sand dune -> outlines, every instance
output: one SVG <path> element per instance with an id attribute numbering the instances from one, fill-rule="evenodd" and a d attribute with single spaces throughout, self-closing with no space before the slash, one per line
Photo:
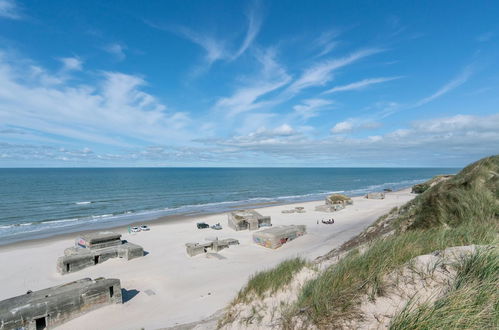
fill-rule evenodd
<path id="1" fill-rule="evenodd" d="M 29 290 L 36 290 L 86 277 L 119 278 L 124 289 L 126 302 L 122 305 L 113 305 L 88 313 L 63 325 L 58 329 L 156 329 L 200 320 L 209 316 L 226 305 L 246 282 L 249 276 L 255 272 L 275 265 L 285 259 L 296 256 L 312 259 L 324 254 L 359 233 L 380 216 L 395 206 L 400 206 L 414 197 L 408 189 L 398 192 L 388 193 L 385 200 L 369 200 L 359 197 L 353 198 L 355 204 L 333 214 L 314 211 L 314 207 L 324 202 L 319 201 L 267 207 L 258 209 L 261 214 L 271 216 L 274 225 L 303 224 L 307 226 L 308 234 L 293 241 L 276 250 L 270 250 L 252 243 L 250 231 L 235 232 L 227 227 L 227 218 L 225 214 L 212 215 L 170 223 L 152 223 L 150 231 L 130 235 L 124 227 L 116 231 L 123 233 L 123 238 L 140 245 L 149 253 L 145 257 L 128 261 L 113 259 L 96 266 L 63 276 L 56 273 L 56 260 L 66 248 L 73 244 L 73 239 L 66 237 L 14 245 L 0 248 L 1 280 L 0 300 L 22 294 Z M 191 258 L 186 254 L 184 244 L 188 242 L 203 242 L 207 237 L 230 238 L 238 239 L 241 244 L 219 252 L 223 259 L 211 258 L 202 255 Z M 224 230 L 216 231 L 210 229 L 198 230 L 194 224 L 199 221 L 204 221 L 211 224 L 219 222 L 224 226 Z M 307 213 L 282 214 L 281 211 L 296 206 L 304 206 Z M 334 225 L 317 224 L 317 220 L 333 216 L 336 221 Z"/>

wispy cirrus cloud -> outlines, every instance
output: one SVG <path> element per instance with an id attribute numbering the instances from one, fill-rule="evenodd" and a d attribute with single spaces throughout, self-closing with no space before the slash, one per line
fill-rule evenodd
<path id="1" fill-rule="evenodd" d="M 14 0 L 0 0 L 0 18 L 12 19 L 16 20 L 17 19 L 21 19 L 22 17 L 20 10 L 17 4 Z"/>
<path id="2" fill-rule="evenodd" d="M 225 109 L 229 117 L 237 115 L 241 113 L 266 107 L 276 106 L 291 99 L 302 92 L 305 88 L 316 86 L 323 86 L 333 78 L 332 75 L 335 70 L 353 63 L 363 58 L 377 53 L 382 51 L 381 49 L 373 48 L 358 51 L 344 57 L 325 61 L 321 61 L 303 72 L 302 75 L 293 81 L 293 77 L 287 73 L 283 66 L 277 62 L 275 49 L 269 49 L 264 52 L 258 51 L 256 57 L 262 65 L 262 70 L 251 82 L 251 83 L 237 89 L 231 96 L 222 98 L 217 101 L 215 105 L 215 109 Z M 315 116 L 318 112 L 319 108 L 330 104 L 328 100 L 317 98 L 308 98 L 305 103 L 296 105 L 293 109 L 295 114 L 301 115 L 302 119 L 307 119 Z M 270 93 L 280 90 L 278 93 L 268 97 Z"/>
<path id="3" fill-rule="evenodd" d="M 259 1 L 254 1 L 251 5 L 246 16 L 247 18 L 247 25 L 244 37 L 238 47 L 233 47 L 233 41 L 227 38 L 218 36 L 213 33 L 207 32 L 200 32 L 186 26 L 166 27 L 160 24 L 147 21 L 146 24 L 154 28 L 175 33 L 187 39 L 201 48 L 204 52 L 204 64 L 202 69 L 198 67 L 195 71 L 195 73 L 208 70 L 213 63 L 221 60 L 230 61 L 234 61 L 245 53 L 252 45 L 259 33 L 262 23 L 262 17 L 260 5 Z"/>
<path id="4" fill-rule="evenodd" d="M 315 48 L 319 49 L 319 53 L 315 57 L 320 57 L 329 54 L 332 50 L 336 48 L 339 43 L 336 39 L 340 34 L 338 30 L 328 30 L 330 31 L 323 32 L 314 42 L 314 44 Z"/>
<path id="5" fill-rule="evenodd" d="M 153 143 L 165 140 L 188 139 L 191 135 L 183 129 L 190 121 L 186 113 L 169 111 L 157 98 L 143 90 L 147 83 L 142 77 L 116 72 L 103 72 L 97 85 L 73 85 L 66 81 L 63 73 L 54 73 L 33 64 L 25 67 L 8 60 L 9 54 L 0 53 L 0 122 L 8 127 L 17 127 L 21 129 L 29 130 L 32 134 L 49 135 L 60 141 L 76 140 L 115 146 L 127 146 L 136 144 Z"/>
<path id="6" fill-rule="evenodd" d="M 469 79 L 473 72 L 472 71 L 471 66 L 467 66 L 460 74 L 448 82 L 434 93 L 429 96 L 422 99 L 416 102 L 411 106 L 412 108 L 419 107 L 428 103 L 444 95 L 460 86 L 465 83 Z"/>
<path id="7" fill-rule="evenodd" d="M 360 81 L 348 84 L 347 85 L 337 86 L 323 92 L 322 94 L 328 94 L 347 91 L 364 89 L 365 88 L 371 85 L 378 84 L 398 79 L 403 78 L 399 76 L 397 77 L 388 77 L 374 78 L 364 79 Z"/>
<path id="8" fill-rule="evenodd" d="M 78 71 L 82 70 L 83 66 L 83 62 L 80 58 L 76 57 L 65 57 L 59 59 L 63 65 L 63 69 L 69 71 Z"/>
<path id="9" fill-rule="evenodd" d="M 107 52 L 112 55 L 119 61 L 125 60 L 126 56 L 125 51 L 127 47 L 125 45 L 118 43 L 112 43 L 107 45 L 103 48 L 103 49 Z"/>
<path id="10" fill-rule="evenodd" d="M 207 65 L 209 66 L 215 62 L 215 61 L 228 58 L 229 56 L 227 52 L 225 42 L 213 36 L 203 33 L 199 33 L 185 27 L 178 27 L 177 30 L 182 35 L 191 41 L 199 46 L 204 50 L 205 54 L 204 58 Z"/>
<path id="11" fill-rule="evenodd" d="M 303 100 L 300 104 L 295 105 L 293 108 L 294 111 L 297 115 L 305 120 L 318 116 L 320 111 L 333 104 L 334 104 L 334 101 L 326 99 L 316 98 L 307 99 Z"/>
<path id="12" fill-rule="evenodd" d="M 291 77 L 281 65 L 275 60 L 276 54 L 275 49 L 269 49 L 265 51 L 258 52 L 256 57 L 261 65 L 261 70 L 256 76 L 252 78 L 250 82 L 243 86 L 238 88 L 231 96 L 220 98 L 215 105 L 215 109 L 220 109 L 225 111 L 229 117 L 261 107 L 264 103 L 261 99 L 261 97 L 286 85 L 291 81 Z"/>
<path id="13" fill-rule="evenodd" d="M 244 53 L 251 45 L 258 34 L 260 30 L 262 23 L 262 16 L 259 2 L 254 2 L 247 15 L 248 25 L 245 37 L 241 45 L 232 57 L 231 59 L 236 59 Z"/>
<path id="14" fill-rule="evenodd" d="M 290 93 L 295 94 L 306 88 L 317 86 L 323 86 L 332 80 L 332 73 L 336 70 L 360 60 L 366 57 L 382 52 L 384 50 L 377 48 L 371 48 L 358 51 L 344 57 L 340 58 L 323 61 L 305 70 L 301 76 L 291 84 L 287 90 Z"/>

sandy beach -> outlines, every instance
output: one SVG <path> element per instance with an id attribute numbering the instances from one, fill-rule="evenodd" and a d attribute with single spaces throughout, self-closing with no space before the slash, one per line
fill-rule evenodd
<path id="1" fill-rule="evenodd" d="M 252 232 L 246 231 L 236 232 L 227 227 L 227 214 L 217 214 L 166 222 L 150 222 L 151 231 L 129 234 L 126 227 L 114 229 L 123 234 L 122 238 L 142 246 L 148 252 L 146 256 L 129 261 L 113 259 L 68 275 L 61 275 L 56 272 L 56 259 L 63 254 L 64 249 L 73 245 L 76 234 L 0 247 L 1 280 L 0 300 L 23 294 L 28 290 L 37 290 L 87 277 L 119 278 L 125 293 L 125 304 L 105 307 L 89 313 L 62 325 L 57 329 L 157 329 L 197 321 L 207 317 L 224 307 L 247 281 L 251 274 L 273 266 L 290 257 L 301 256 L 310 260 L 326 253 L 357 234 L 390 209 L 403 204 L 415 196 L 407 189 L 386 194 L 385 200 L 370 200 L 354 196 L 354 204 L 343 210 L 333 213 L 314 212 L 314 207 L 325 202 L 319 201 L 264 207 L 257 209 L 262 215 L 270 215 L 274 226 L 289 224 L 307 225 L 307 234 L 275 250 L 267 249 L 252 242 Z M 208 258 L 204 255 L 189 257 L 185 250 L 185 242 L 202 242 L 211 237 L 239 239 L 240 245 L 218 252 L 224 259 Z M 194 224 L 200 220 L 212 224 L 220 222 L 224 228 L 219 231 L 210 229 L 198 230 Z M 280 211 L 302 205 L 306 213 L 284 214 Z M 317 224 L 318 220 L 334 217 L 336 221 L 334 225 Z"/>

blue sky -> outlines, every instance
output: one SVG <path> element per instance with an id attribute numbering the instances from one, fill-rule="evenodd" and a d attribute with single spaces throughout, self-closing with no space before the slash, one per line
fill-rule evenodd
<path id="1" fill-rule="evenodd" d="M 457 2 L 453 1 L 153 1 L 22 1 L 0 0 L 0 167 L 176 166 L 460 166 L 499 151 L 499 3 L 494 1 Z"/>

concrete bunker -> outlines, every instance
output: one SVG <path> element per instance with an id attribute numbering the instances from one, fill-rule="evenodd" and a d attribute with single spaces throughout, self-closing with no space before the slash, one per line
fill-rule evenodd
<path id="1" fill-rule="evenodd" d="M 89 278 L 85 278 L 80 280 L 49 288 L 33 292 L 29 291 L 26 294 L 0 301 L 0 330 L 20 329 L 33 330 L 49 329 L 59 325 L 90 311 L 107 305 L 122 303 L 120 279 L 110 279 L 100 278 L 93 280 Z"/>
<path id="2" fill-rule="evenodd" d="M 85 234 L 75 240 L 75 246 L 65 249 L 64 256 L 57 259 L 57 269 L 59 273 L 64 274 L 77 271 L 87 267 L 99 264 L 111 258 L 122 258 L 129 260 L 143 256 L 144 252 L 141 246 L 121 240 L 121 234 L 110 232 L 97 232 Z"/>
<path id="3" fill-rule="evenodd" d="M 239 211 L 230 212 L 228 215 L 228 226 L 233 229 L 237 231 L 244 230 L 256 230 L 261 227 L 271 226 L 271 216 L 263 216 L 255 210 L 237 210 Z"/>
<path id="4" fill-rule="evenodd" d="M 383 192 L 371 192 L 365 195 L 366 200 L 367 199 L 385 199 L 385 193 Z"/>
<path id="5" fill-rule="evenodd" d="M 186 243 L 186 251 L 189 256 L 194 256 L 200 254 L 207 253 L 209 248 L 210 249 L 215 252 L 225 249 L 232 245 L 238 245 L 239 241 L 235 239 L 230 238 L 221 240 L 216 239 L 211 242 L 203 243 Z"/>
<path id="6" fill-rule="evenodd" d="M 333 194 L 328 196 L 327 196 L 325 200 L 325 205 L 320 205 L 315 207 L 316 212 L 317 211 L 326 212 L 333 212 L 338 211 L 344 209 L 347 205 L 351 205 L 353 204 L 353 200 L 349 197 L 345 195 L 339 194 Z"/>
<path id="7" fill-rule="evenodd" d="M 253 233 L 253 241 L 257 244 L 261 245 L 268 248 L 275 249 L 280 247 L 284 244 L 288 242 L 306 234 L 306 225 L 288 225 L 286 226 L 282 226 L 261 230 L 257 232 Z"/>
<path id="8" fill-rule="evenodd" d="M 306 212 L 304 208 L 305 207 L 297 206 L 299 207 L 295 207 L 292 209 L 286 209 L 281 211 L 281 213 L 285 214 L 298 213 L 304 213 Z"/>

